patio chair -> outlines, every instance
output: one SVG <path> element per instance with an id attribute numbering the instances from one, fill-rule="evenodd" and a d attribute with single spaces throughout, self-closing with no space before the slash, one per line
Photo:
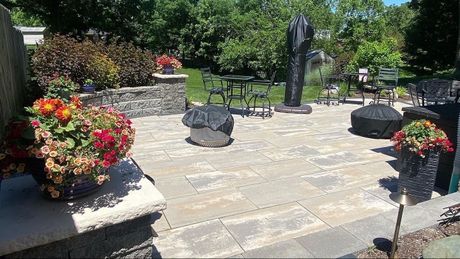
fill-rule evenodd
<path id="1" fill-rule="evenodd" d="M 448 98 L 449 102 L 456 103 L 457 103 L 459 98 L 460 98 L 460 81 L 456 80 L 452 80 L 451 83 L 450 90 L 450 94 Z"/>
<path id="2" fill-rule="evenodd" d="M 339 105 L 340 97 L 340 81 L 341 79 L 340 75 L 333 75 L 327 76 L 323 75 L 321 68 L 318 68 L 319 72 L 322 86 L 321 89 L 318 94 L 316 102 L 319 104 L 321 103 L 325 103 L 329 106 L 331 103 L 334 104 Z M 338 97 L 334 97 L 335 94 Z M 332 102 L 335 101 L 337 102 Z"/>
<path id="3" fill-rule="evenodd" d="M 429 79 L 431 80 L 426 80 L 419 82 L 422 92 L 423 99 L 422 100 L 422 106 L 428 105 L 432 105 L 443 104 L 452 102 L 454 101 L 447 98 L 450 96 L 450 91 L 452 84 L 449 80 L 435 79 Z"/>
<path id="4" fill-rule="evenodd" d="M 220 78 L 218 79 L 214 76 L 213 76 L 209 67 L 205 67 L 207 68 L 202 68 L 200 69 L 202 77 L 204 88 L 207 91 L 209 91 L 209 95 L 207 101 L 208 106 L 211 102 L 211 99 L 212 95 L 220 95 L 222 98 L 222 103 L 224 107 L 226 105 L 225 92 L 222 81 Z M 215 82 L 219 82 L 216 85 Z"/>
<path id="5" fill-rule="evenodd" d="M 415 84 L 411 83 L 409 83 L 407 88 L 408 88 L 409 93 L 414 107 L 421 106 L 420 102 L 421 96 L 421 90 L 419 86 Z"/>
<path id="6" fill-rule="evenodd" d="M 268 108 L 268 112 L 267 116 L 271 118 L 271 102 L 269 96 L 270 91 L 274 83 L 275 78 L 276 74 L 276 69 L 272 74 L 270 80 L 252 80 L 250 83 L 250 88 L 247 94 L 251 96 L 248 101 L 248 104 L 250 104 L 252 100 L 254 101 L 253 105 L 253 109 L 252 113 L 257 115 L 256 108 L 257 99 L 261 99 L 262 101 L 262 105 L 258 107 L 263 109 L 262 110 L 262 118 L 264 119 L 266 116 L 265 108 Z M 268 106 L 265 105 L 265 100 L 269 101 L 268 102 Z"/>
<path id="7" fill-rule="evenodd" d="M 382 97 L 381 95 L 382 91 L 386 93 L 388 97 L 388 105 L 394 106 L 394 102 L 395 96 L 394 89 L 396 88 L 398 81 L 398 68 L 379 68 L 379 72 L 378 76 L 374 78 L 373 87 L 375 91 L 373 103 L 378 105 Z"/>

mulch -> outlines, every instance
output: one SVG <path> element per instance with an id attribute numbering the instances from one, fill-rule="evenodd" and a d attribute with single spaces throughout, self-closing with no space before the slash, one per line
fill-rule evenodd
<path id="1" fill-rule="evenodd" d="M 427 247 L 430 243 L 432 241 L 453 235 L 460 235 L 460 221 L 457 221 L 450 224 L 434 226 L 411 233 L 405 235 L 399 238 L 398 243 L 398 248 L 396 256 L 399 258 L 422 258 L 423 249 Z M 368 248 L 367 250 L 363 250 L 355 254 L 357 258 L 388 258 L 391 251 L 391 242 L 389 239 L 387 242 L 383 242 L 376 246 Z"/>

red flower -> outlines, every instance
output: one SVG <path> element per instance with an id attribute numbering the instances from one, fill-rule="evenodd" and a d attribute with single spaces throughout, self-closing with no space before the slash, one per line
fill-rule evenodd
<path id="1" fill-rule="evenodd" d="M 62 106 L 57 110 L 55 114 L 58 119 L 63 123 L 66 123 L 70 120 L 72 116 L 70 108 L 66 106 Z"/>

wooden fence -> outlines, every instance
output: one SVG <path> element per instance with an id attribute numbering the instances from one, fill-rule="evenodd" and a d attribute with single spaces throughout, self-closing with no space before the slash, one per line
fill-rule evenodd
<path id="1" fill-rule="evenodd" d="M 22 109 L 26 83 L 28 75 L 27 70 L 27 56 L 22 33 L 13 27 L 9 12 L 5 7 L 0 4 L 0 140 L 4 134 L 4 128 L 10 118 Z"/>

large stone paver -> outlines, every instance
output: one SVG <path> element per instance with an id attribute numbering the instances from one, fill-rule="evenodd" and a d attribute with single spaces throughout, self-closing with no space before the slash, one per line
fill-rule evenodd
<path id="1" fill-rule="evenodd" d="M 351 234 L 340 227 L 333 228 L 324 230 L 304 236 L 296 238 L 296 241 L 308 250 L 313 256 L 311 257 L 322 258 L 336 258 L 356 251 L 365 248 L 366 244 L 361 241 Z"/>
<path id="2" fill-rule="evenodd" d="M 280 242 L 275 244 L 245 252 L 243 255 L 244 258 L 310 258 L 314 256 L 294 239 L 289 240 Z"/>
<path id="3" fill-rule="evenodd" d="M 318 167 L 302 159 L 296 158 L 298 159 L 292 159 L 273 162 L 267 164 L 255 165 L 250 166 L 253 170 L 263 177 L 268 180 L 274 180 L 278 179 L 304 175 L 313 173 L 323 170 Z"/>
<path id="4" fill-rule="evenodd" d="M 243 186 L 264 182 L 267 181 L 258 174 L 248 167 L 240 167 L 238 168 L 225 168 L 220 171 L 209 172 L 205 173 L 201 173 L 186 175 L 187 178 L 197 191 L 202 192 L 210 191 L 219 189 L 224 188 L 229 188 Z"/>
<path id="5" fill-rule="evenodd" d="M 166 197 L 164 198 L 170 199 L 179 197 L 184 196 L 196 194 L 197 192 L 190 183 L 185 176 L 176 176 L 178 177 L 166 178 L 161 180 L 156 183 L 156 186 L 161 193 Z"/>
<path id="6" fill-rule="evenodd" d="M 199 222 L 218 218 L 223 216 L 235 214 L 256 209 L 256 207 L 240 192 L 234 190 L 228 191 L 223 190 L 223 191 L 210 192 L 168 200 L 168 208 L 165 212 L 168 221 L 173 228 Z"/>
<path id="7" fill-rule="evenodd" d="M 159 233 L 158 237 L 154 238 L 153 245 L 157 252 L 152 258 L 208 258 L 227 257 L 242 253 L 243 251 L 219 220 L 214 220 L 205 222 Z"/>
<path id="8" fill-rule="evenodd" d="M 229 217 L 223 218 L 222 221 L 241 246 L 246 251 L 269 245 L 277 242 L 304 235 L 324 229 L 329 227 L 318 218 L 296 203 L 282 205 L 245 213 Z"/>
<path id="9" fill-rule="evenodd" d="M 293 177 L 269 182 L 238 188 L 242 193 L 256 205 L 260 208 L 287 203 L 299 200 L 305 199 L 305 197 L 313 197 L 322 195 L 324 192 L 298 177 Z"/>
<path id="10" fill-rule="evenodd" d="M 304 200 L 299 202 L 303 206 L 330 225 L 332 226 L 336 226 L 374 215 L 394 209 L 394 206 L 364 191 L 357 189 L 348 190 L 339 192 L 331 193 L 325 195 Z"/>

